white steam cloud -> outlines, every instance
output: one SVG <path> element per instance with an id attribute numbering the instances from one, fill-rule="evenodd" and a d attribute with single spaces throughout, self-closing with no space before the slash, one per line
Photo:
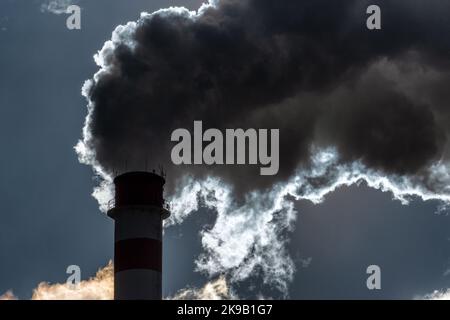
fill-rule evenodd
<path id="1" fill-rule="evenodd" d="M 255 192 L 247 196 L 245 206 L 235 207 L 230 196 L 230 188 L 223 185 L 219 180 L 211 178 L 200 182 L 187 179 L 176 196 L 171 199 L 174 204 L 170 220 L 166 223 L 166 227 L 182 222 L 191 214 L 195 213 L 200 205 L 217 210 L 217 218 L 212 228 L 201 231 L 203 252 L 196 262 L 197 269 L 208 274 L 212 277 L 225 273 L 229 275 L 231 284 L 259 275 L 263 276 L 264 283 L 276 287 L 286 296 L 289 282 L 294 278 L 295 266 L 287 250 L 288 239 L 285 232 L 292 231 L 296 216 L 294 205 L 296 200 L 308 200 L 317 204 L 324 200 L 325 196 L 341 187 L 364 183 L 375 189 L 391 193 L 394 199 L 404 204 L 415 198 L 424 200 L 441 200 L 444 206 L 450 202 L 448 193 L 439 194 L 425 190 L 418 184 L 405 177 L 386 177 L 368 169 L 358 162 L 348 165 L 339 164 L 337 152 L 333 149 L 315 151 L 312 161 L 312 167 L 308 170 L 302 170 L 287 183 L 274 186 L 271 192 L 264 194 Z M 436 179 L 446 179 L 450 184 L 446 166 L 437 165 L 431 168 Z M 320 180 L 327 181 L 327 185 L 320 185 Z"/>
<path id="2" fill-rule="evenodd" d="M 448 290 L 436 290 L 432 293 L 431 293 L 419 298 L 421 300 L 450 300 L 450 289 L 446 289 Z"/>

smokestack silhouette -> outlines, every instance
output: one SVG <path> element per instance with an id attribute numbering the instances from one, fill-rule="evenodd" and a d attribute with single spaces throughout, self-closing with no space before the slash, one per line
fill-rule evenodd
<path id="1" fill-rule="evenodd" d="M 144 172 L 129 172 L 118 176 L 114 179 L 115 189 L 115 198 L 112 207 L 108 212 L 108 216 L 115 220 L 114 280 L 114 296 L 116 300 L 160 300 L 162 296 L 162 221 L 170 215 L 163 197 L 163 193 L 165 181 L 164 177 L 154 173 Z"/>

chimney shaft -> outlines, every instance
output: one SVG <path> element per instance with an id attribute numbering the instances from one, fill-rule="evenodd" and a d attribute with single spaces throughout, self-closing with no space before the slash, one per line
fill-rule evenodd
<path id="1" fill-rule="evenodd" d="M 164 208 L 163 190 L 165 181 L 163 177 L 153 173 L 143 172 L 129 172 L 115 178 L 115 198 L 114 207 L 108 211 L 108 215 L 115 220 L 114 281 L 114 295 L 116 300 L 162 300 L 162 221 L 170 215 L 169 211 Z"/>

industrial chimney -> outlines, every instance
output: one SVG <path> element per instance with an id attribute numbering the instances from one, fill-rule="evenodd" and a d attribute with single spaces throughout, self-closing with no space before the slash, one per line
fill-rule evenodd
<path id="1" fill-rule="evenodd" d="M 163 193 L 165 181 L 164 177 L 154 173 L 146 172 L 130 172 L 118 176 L 114 179 L 115 189 L 115 198 L 107 215 L 115 220 L 114 281 L 114 296 L 116 300 L 162 300 L 162 221 L 171 215 L 163 197 Z"/>

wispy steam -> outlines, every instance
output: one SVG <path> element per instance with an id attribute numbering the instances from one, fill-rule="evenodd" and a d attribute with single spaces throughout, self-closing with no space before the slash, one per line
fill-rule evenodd
<path id="1" fill-rule="evenodd" d="M 221 300 L 238 299 L 231 291 L 227 283 L 226 279 L 222 276 L 215 280 L 208 283 L 203 287 L 199 289 L 197 288 L 189 288 L 183 289 L 176 293 L 175 297 L 169 297 L 166 299 L 173 300 Z"/>
<path id="2" fill-rule="evenodd" d="M 395 199 L 405 204 L 416 197 L 425 200 L 439 200 L 444 203 L 450 203 L 449 193 L 430 192 L 424 185 L 423 181 L 405 177 L 387 177 L 379 172 L 370 169 L 360 162 L 354 162 L 350 164 L 341 164 L 337 151 L 333 148 L 315 152 L 311 160 L 311 168 L 300 169 L 296 175 L 286 183 L 277 184 L 271 191 L 266 193 L 254 192 L 247 196 L 245 206 L 234 206 L 228 190 L 220 181 L 211 179 L 201 182 L 192 180 L 188 183 L 183 184 L 183 188 L 172 200 L 176 204 L 168 224 L 180 223 L 190 214 L 195 212 L 199 203 L 210 208 L 216 208 L 218 215 L 213 227 L 202 231 L 202 244 L 205 251 L 196 262 L 198 270 L 206 272 L 212 277 L 222 273 L 229 273 L 231 283 L 256 276 L 262 276 L 265 284 L 277 288 L 286 296 L 288 284 L 294 276 L 295 266 L 286 249 L 288 241 L 286 233 L 292 230 L 296 215 L 292 200 L 307 200 L 318 204 L 330 193 L 341 187 L 356 184 L 365 183 L 372 188 L 391 193 Z M 450 182 L 449 178 L 439 174 L 446 168 L 438 166 L 431 168 L 430 179 Z"/>
<path id="3" fill-rule="evenodd" d="M 287 234 L 293 227 L 296 215 L 293 201 L 304 199 L 317 203 L 338 187 L 364 182 L 371 187 L 392 193 L 394 198 L 406 203 L 413 197 L 441 200 L 444 206 L 450 202 L 450 180 L 448 142 L 450 123 L 450 94 L 447 88 L 450 78 L 448 22 L 434 17 L 450 10 L 450 3 L 442 1 L 378 1 L 384 10 L 382 31 L 370 32 L 365 27 L 365 11 L 370 1 L 323 1 L 222 0 L 212 1 L 195 12 L 182 8 L 163 9 L 151 14 L 143 13 L 139 20 L 117 28 L 95 58 L 100 70 L 82 88 L 88 102 L 88 113 L 82 139 L 76 148 L 81 162 L 91 165 L 103 181 L 94 193 L 103 208 L 110 195 L 110 184 L 113 173 L 164 164 L 169 175 L 167 192 L 174 202 L 173 215 L 167 225 L 179 223 L 202 205 L 217 210 L 216 224 L 202 231 L 203 253 L 197 261 L 197 268 L 213 276 L 226 273 L 232 283 L 256 275 L 262 275 L 266 284 L 277 287 L 284 295 L 295 270 L 286 248 Z M 216 128 L 280 128 L 280 171 L 276 177 L 260 177 L 255 166 L 193 166 L 175 167 L 170 164 L 170 133 L 178 127 L 191 128 L 194 120 L 202 120 L 205 126 Z"/>
<path id="4" fill-rule="evenodd" d="M 282 185 L 272 192 L 265 194 L 255 192 L 249 195 L 244 206 L 235 206 L 231 197 L 230 189 L 218 180 L 210 178 L 202 182 L 192 180 L 183 184 L 183 188 L 178 195 L 171 199 L 174 204 L 172 215 L 166 226 L 176 223 L 180 223 L 190 214 L 196 211 L 198 205 L 197 200 L 206 207 L 213 208 L 217 211 L 217 218 L 213 227 L 202 231 L 202 245 L 205 251 L 196 262 L 197 269 L 206 273 L 213 277 L 225 273 L 229 274 L 231 282 L 243 280 L 251 276 L 263 275 L 265 283 L 272 285 L 286 294 L 288 282 L 292 280 L 295 269 L 294 265 L 286 250 L 286 232 L 292 229 L 295 218 L 295 211 L 291 202 L 284 201 L 284 197 L 288 195 L 287 191 Z"/>
<path id="5" fill-rule="evenodd" d="M 417 298 L 423 300 L 450 300 L 450 289 L 446 289 L 448 290 L 435 290 L 433 293 L 425 295 L 425 296 Z"/>
<path id="6" fill-rule="evenodd" d="M 79 3 L 78 2 L 78 0 L 46 0 L 45 2 L 41 4 L 41 12 L 45 13 L 46 12 L 52 13 L 58 15 L 67 13 L 67 9 L 70 5 Z"/>

